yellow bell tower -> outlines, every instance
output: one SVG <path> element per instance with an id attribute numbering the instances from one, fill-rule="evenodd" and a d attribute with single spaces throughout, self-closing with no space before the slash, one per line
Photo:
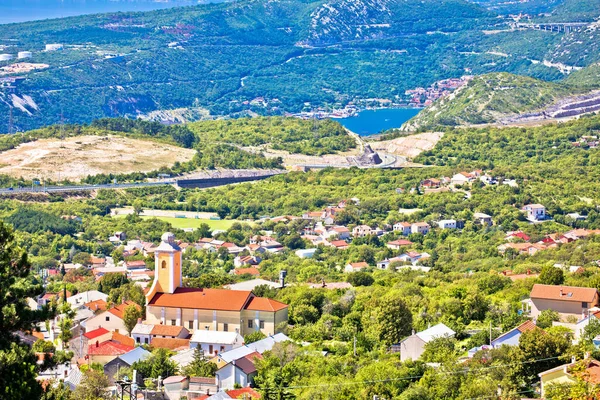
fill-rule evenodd
<path id="1" fill-rule="evenodd" d="M 155 274 L 153 284 L 146 296 L 147 303 L 158 293 L 174 293 L 176 289 L 182 286 L 182 252 L 180 248 L 175 242 L 175 238 L 174 234 L 168 232 L 162 235 L 161 244 L 155 249 Z"/>

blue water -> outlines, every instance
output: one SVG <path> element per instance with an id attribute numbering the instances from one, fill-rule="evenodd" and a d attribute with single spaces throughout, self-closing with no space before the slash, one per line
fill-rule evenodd
<path id="1" fill-rule="evenodd" d="M 349 130 L 363 136 L 373 135 L 389 129 L 401 127 L 407 121 L 416 115 L 421 109 L 409 108 L 394 108 L 390 109 L 366 110 L 361 112 L 356 116 L 347 118 L 335 119 Z"/>
<path id="2" fill-rule="evenodd" d="M 0 0 L 0 24 L 4 24 L 73 16 L 88 14 L 112 12 L 125 11 L 147 11 L 159 9 L 208 3 L 211 2 L 221 2 L 226 0 Z"/>

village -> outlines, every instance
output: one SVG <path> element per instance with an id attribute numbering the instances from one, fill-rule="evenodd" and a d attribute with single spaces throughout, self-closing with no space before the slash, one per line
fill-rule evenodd
<path id="1" fill-rule="evenodd" d="M 224 231 L 213 231 L 213 237 L 204 237 L 193 243 L 177 240 L 171 232 L 163 234 L 160 243 L 127 238 L 125 232 L 116 232 L 106 239 L 121 253 L 118 262 L 112 257 L 92 256 L 83 264 L 73 263 L 43 270 L 42 275 L 46 280 L 87 269 L 101 283 L 104 277 L 119 275 L 143 289 L 144 301 L 142 305 L 124 297 L 119 304 L 109 300 L 108 293 L 95 290 L 74 294 L 64 292 L 48 292 L 28 302 L 33 310 L 52 304 L 68 304 L 66 311 L 26 335 L 37 350 L 50 346 L 74 352 L 73 358 L 40 374 L 38 380 L 58 379 L 74 390 L 79 384 L 87 368 L 102 368 L 116 394 L 122 387 L 125 378 L 136 386 L 171 399 L 197 399 L 260 398 L 260 393 L 253 388 L 257 370 L 256 363 L 264 353 L 293 340 L 284 333 L 288 330 L 288 305 L 274 299 L 254 295 L 258 287 L 277 291 L 290 286 L 305 285 L 314 290 L 349 290 L 353 288 L 351 276 L 375 270 L 408 270 L 425 275 L 432 270 L 429 253 L 416 250 L 414 240 L 436 231 L 461 231 L 468 222 L 487 230 L 496 224 L 491 215 L 475 211 L 469 221 L 448 217 L 434 221 L 403 221 L 377 226 L 338 223 L 338 217 L 350 206 L 360 204 L 360 198 L 352 198 L 324 208 L 294 216 L 263 217 L 262 221 L 299 227 L 302 240 L 314 246 L 292 250 L 277 240 L 274 231 L 261 231 L 245 245 L 218 239 Z M 535 284 L 528 299 L 522 300 L 522 314 L 530 319 L 503 334 L 487 345 L 469 349 L 461 360 L 466 361 L 477 352 L 518 344 L 521 333 L 536 329 L 536 320 L 546 309 L 558 313 L 557 324 L 570 330 L 576 344 L 590 321 L 600 320 L 600 300 L 596 289 L 555 285 Z M 293 252 L 298 259 L 310 259 L 327 247 L 344 252 L 353 242 L 383 237 L 395 239 L 384 242 L 389 256 L 371 263 L 364 261 L 350 261 L 336 268 L 350 279 L 343 281 L 306 284 L 286 282 L 286 270 L 279 271 L 279 281 L 265 280 L 261 275 L 261 262 L 272 255 Z M 225 254 L 233 258 L 234 268 L 229 272 L 237 282 L 220 288 L 191 288 L 184 285 L 183 260 L 192 251 Z M 536 241 L 522 231 L 506 231 L 505 242 L 496 249 L 503 257 L 530 256 L 542 251 L 600 234 L 600 230 L 576 229 L 563 233 L 549 234 Z M 480 170 L 456 173 L 451 177 L 427 178 L 410 191 L 427 194 L 442 191 L 459 191 L 469 198 L 471 185 L 518 185 L 513 181 L 491 176 Z M 416 332 L 389 348 L 390 353 L 399 353 L 402 361 L 420 359 L 427 343 L 439 338 L 453 337 L 455 331 L 441 323 L 420 332 Z M 129 378 L 125 372 L 152 356 L 162 348 L 177 368 L 171 375 L 149 380 L 137 371 Z M 542 204 L 527 204 L 519 209 L 524 220 L 531 224 L 541 224 L 553 219 Z M 570 368 L 575 367 L 575 362 L 540 374 L 542 394 L 546 383 L 572 379 Z M 188 376 L 181 373 L 198 359 L 213 364 L 214 376 Z M 540 274 L 528 272 L 521 274 L 501 270 L 498 275 L 514 281 L 537 278 Z M 565 274 L 582 274 L 582 266 L 555 264 L 555 268 Z M 66 337 L 62 331 L 64 318 L 71 318 L 73 322 Z M 586 368 L 599 368 L 600 363 L 590 360 Z M 573 221 L 585 219 L 581 214 L 571 214 Z M 78 216 L 63 216 L 63 219 L 76 220 Z M 41 362 L 45 352 L 38 352 Z M 595 339 L 600 346 L 600 335 Z"/>

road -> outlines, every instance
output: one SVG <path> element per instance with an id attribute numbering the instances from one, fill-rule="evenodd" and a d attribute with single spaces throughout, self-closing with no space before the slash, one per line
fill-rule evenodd
<path id="1" fill-rule="evenodd" d="M 113 184 L 91 185 L 56 186 L 44 186 L 46 187 L 38 186 L 31 187 L 11 188 L 0 188 L 0 195 L 18 193 L 54 193 L 61 192 L 84 191 L 89 191 L 103 189 L 122 189 L 142 187 L 151 187 L 177 184 L 175 180 L 166 180 L 168 181 L 152 182 L 129 183 Z"/>

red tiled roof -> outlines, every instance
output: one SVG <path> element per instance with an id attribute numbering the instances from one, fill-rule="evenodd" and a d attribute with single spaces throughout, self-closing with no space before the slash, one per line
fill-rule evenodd
<path id="1" fill-rule="evenodd" d="M 598 292 L 595 288 L 573 287 L 569 286 L 549 285 L 535 284 L 531 292 L 530 297 L 533 298 L 552 300 L 571 301 L 576 302 L 585 302 L 592 303 L 597 297 Z"/>
<path id="2" fill-rule="evenodd" d="M 162 307 L 175 307 L 193 309 L 217 310 L 230 311 L 238 311 L 242 309 L 252 295 L 250 291 L 235 291 L 222 289 L 177 288 L 173 294 L 157 293 L 147 305 Z"/>
<path id="3" fill-rule="evenodd" d="M 173 338 L 153 338 L 150 345 L 154 348 L 163 348 L 172 350 L 183 349 L 181 348 L 189 349 L 190 339 Z"/>
<path id="4" fill-rule="evenodd" d="M 362 268 L 366 268 L 368 267 L 368 263 L 364 262 L 349 263 L 350 266 L 355 269 Z"/>
<path id="5" fill-rule="evenodd" d="M 249 396 L 253 399 L 260 399 L 261 397 L 260 393 L 259 393 L 255 390 L 249 387 L 246 387 L 246 388 L 230 390 L 225 392 L 233 399 L 239 399 L 243 398 L 244 395 Z"/>
<path id="6" fill-rule="evenodd" d="M 88 339 L 90 340 L 108 333 L 110 332 L 106 329 L 101 327 L 99 328 L 98 328 L 89 332 L 86 332 L 83 336 Z"/>
<path id="7" fill-rule="evenodd" d="M 123 303 L 113 307 L 107 311 L 121 319 L 123 319 L 124 312 L 127 307 L 131 305 L 133 305 L 139 310 L 141 310 L 141 307 L 137 304 L 132 301 L 128 300 Z"/>
<path id="8" fill-rule="evenodd" d="M 88 355 L 113 355 L 118 356 L 127 353 L 135 348 L 132 346 L 125 345 L 115 341 L 108 341 L 98 344 L 97 346 L 94 344 L 89 346 L 88 351 Z"/>
<path id="9" fill-rule="evenodd" d="M 125 263 L 127 267 L 133 267 L 146 266 L 146 262 L 143 260 L 133 260 L 131 261 L 126 261 L 126 263 Z"/>
<path id="10" fill-rule="evenodd" d="M 288 305 L 278 301 L 266 298 L 258 297 L 253 297 L 245 308 L 246 310 L 261 311 L 267 311 L 274 312 L 279 311 L 288 307 Z"/>
<path id="11" fill-rule="evenodd" d="M 236 269 L 234 270 L 234 274 L 237 275 L 249 274 L 255 276 L 256 276 L 260 275 L 260 271 L 256 268 L 254 267 L 250 267 L 248 268 L 242 268 Z"/>

